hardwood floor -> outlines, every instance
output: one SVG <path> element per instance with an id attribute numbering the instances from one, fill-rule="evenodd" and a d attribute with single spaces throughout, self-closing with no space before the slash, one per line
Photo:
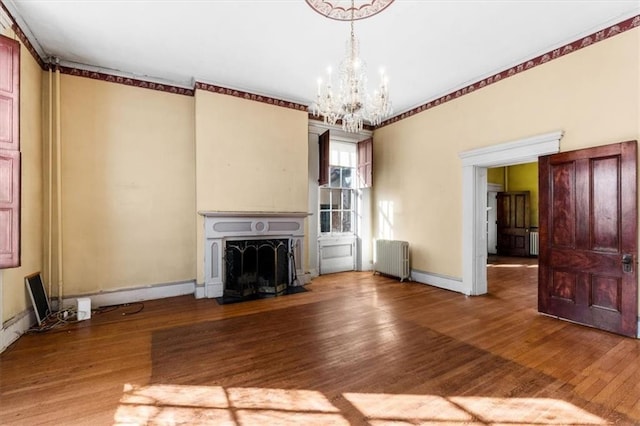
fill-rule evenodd
<path id="1" fill-rule="evenodd" d="M 421 424 L 448 425 L 551 425 L 640 424 L 640 342 L 537 314 L 537 267 L 532 260 L 493 258 L 488 270 L 490 295 L 472 298 L 420 284 L 406 283 L 368 273 L 343 273 L 320 277 L 307 286 L 309 292 L 271 299 L 221 306 L 213 300 L 197 300 L 190 296 L 145 302 L 144 310 L 136 314 L 136 305 L 96 314 L 89 320 L 46 333 L 25 335 L 0 355 L 0 425 L 38 424 L 197 424 L 398 425 Z"/>

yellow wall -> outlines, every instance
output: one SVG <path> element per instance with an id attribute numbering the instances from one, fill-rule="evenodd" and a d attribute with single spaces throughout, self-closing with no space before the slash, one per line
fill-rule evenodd
<path id="1" fill-rule="evenodd" d="M 21 45 L 20 58 L 20 147 L 22 160 L 21 167 L 21 266 L 16 268 L 0 270 L 0 281 L 3 290 L 1 302 L 3 305 L 1 322 L 9 319 L 31 307 L 31 303 L 25 288 L 24 277 L 34 272 L 41 271 L 43 263 L 42 236 L 42 118 L 41 110 L 42 100 L 42 73 L 39 65 L 25 47 Z M 7 31 L 3 34 L 13 38 L 13 34 Z"/>
<path id="2" fill-rule="evenodd" d="M 634 29 L 494 84 L 452 101 L 376 130 L 374 134 L 375 165 L 374 176 L 374 207 L 394 212 L 389 219 L 374 213 L 374 236 L 378 237 L 385 226 L 392 228 L 394 238 L 408 240 L 412 246 L 412 266 L 420 270 L 460 278 L 462 274 L 462 168 L 458 153 L 465 151 L 559 130 L 565 132 L 560 144 L 563 151 L 635 139 L 639 138 L 640 96 L 639 77 L 640 29 Z"/>
<path id="3" fill-rule="evenodd" d="M 501 185 L 505 188 L 505 181 L 504 177 L 505 167 L 497 167 L 495 168 L 491 168 L 487 169 L 487 182 Z"/>
<path id="4" fill-rule="evenodd" d="M 539 222 L 538 219 L 539 213 L 538 201 L 539 197 L 538 184 L 538 163 L 521 164 L 507 167 L 508 185 L 508 191 L 530 191 L 530 227 L 537 227 Z"/>
<path id="5" fill-rule="evenodd" d="M 197 211 L 236 211 L 303 212 L 307 210 L 308 198 L 308 116 L 306 112 L 271 105 L 196 89 L 195 100 L 195 112 Z M 198 218 L 198 259 L 203 259 L 203 217 Z M 198 282 L 203 283 L 203 263 L 198 261 Z"/>
<path id="6" fill-rule="evenodd" d="M 538 199 L 539 195 L 538 188 L 538 162 L 534 163 L 522 164 L 511 166 L 491 168 L 487 169 L 487 182 L 502 185 L 504 191 L 530 191 L 530 226 L 534 227 L 538 227 Z M 507 181 L 505 181 L 505 172 Z"/>
<path id="7" fill-rule="evenodd" d="M 63 75 L 61 81 L 61 106 L 63 233 L 63 276 L 65 296 L 153 284 L 195 280 L 195 196 L 194 99 L 190 97 L 72 76 Z"/>

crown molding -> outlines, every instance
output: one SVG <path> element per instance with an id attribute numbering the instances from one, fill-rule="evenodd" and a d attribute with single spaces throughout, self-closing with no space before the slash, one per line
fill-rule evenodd
<path id="1" fill-rule="evenodd" d="M 180 85 L 170 81 L 144 76 L 138 76 L 113 70 L 65 61 L 61 61 L 59 69 L 62 74 L 83 77 L 113 83 L 176 94 L 190 96 L 194 96 L 194 90 L 192 86 Z"/>
<path id="2" fill-rule="evenodd" d="M 249 92 L 237 89 L 220 86 L 200 81 L 195 81 L 195 89 L 220 94 L 231 96 L 253 101 L 260 102 L 276 106 L 307 112 L 308 110 L 308 106 L 304 104 L 292 101 L 280 99 L 264 95 Z"/>
<path id="3" fill-rule="evenodd" d="M 11 29 L 13 23 L 7 11 L 6 11 L 4 7 L 0 7 L 0 30 L 1 30 Z"/>
<path id="4" fill-rule="evenodd" d="M 0 20 L 4 20 L 5 17 L 8 21 L 8 27 L 12 29 L 18 38 L 29 51 L 42 69 L 45 69 L 45 58 L 48 56 L 35 37 L 26 23 L 18 12 L 18 10 L 13 0 L 0 0 Z M 3 11 L 6 16 L 3 17 Z"/>

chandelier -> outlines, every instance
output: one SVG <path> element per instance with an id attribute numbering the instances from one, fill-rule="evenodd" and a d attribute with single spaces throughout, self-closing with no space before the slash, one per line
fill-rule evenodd
<path id="1" fill-rule="evenodd" d="M 350 21 L 350 36 L 347 41 L 345 56 L 340 64 L 338 72 L 338 84 L 337 89 L 333 86 L 332 69 L 328 69 L 327 81 L 323 83 L 322 79 L 318 79 L 318 87 L 315 101 L 311 107 L 311 111 L 315 117 L 322 116 L 326 124 L 334 125 L 340 120 L 344 131 L 357 133 L 363 129 L 365 121 L 375 126 L 379 124 L 392 114 L 392 107 L 389 95 L 387 76 L 381 70 L 379 85 L 372 95 L 367 92 L 367 75 L 366 64 L 359 56 L 359 42 L 355 35 L 354 28 L 354 21 L 372 16 L 387 7 L 394 0 L 370 0 L 356 9 L 354 0 L 351 0 L 351 8 L 337 6 L 338 1 L 334 1 L 335 5 L 325 0 L 307 0 L 308 4 L 317 11 L 325 16 L 334 19 Z"/>

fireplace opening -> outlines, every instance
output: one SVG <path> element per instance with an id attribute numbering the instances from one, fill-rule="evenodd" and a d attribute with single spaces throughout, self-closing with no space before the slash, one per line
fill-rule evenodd
<path id="1" fill-rule="evenodd" d="M 275 296 L 285 293 L 289 284 L 289 263 L 290 241 L 286 239 L 261 239 L 257 240 L 243 240 L 233 241 L 228 239 L 225 243 L 225 267 L 224 296 L 246 298 L 258 296 Z"/>

